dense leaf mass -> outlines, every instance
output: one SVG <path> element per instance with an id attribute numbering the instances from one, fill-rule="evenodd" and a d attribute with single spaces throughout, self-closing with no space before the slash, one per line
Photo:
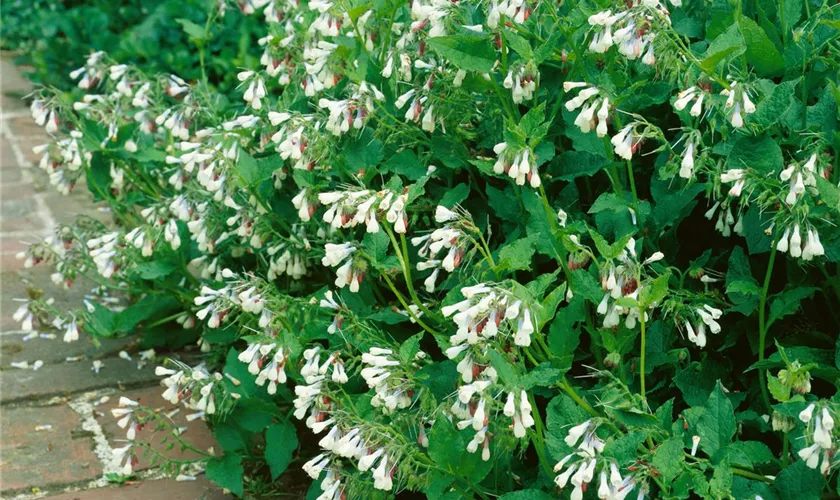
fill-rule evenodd
<path id="1" fill-rule="evenodd" d="M 56 190 L 67 193 L 83 184 L 113 213 L 112 225 L 82 218 L 20 254 L 28 266 L 51 263 L 58 286 L 95 286 L 78 310 L 60 310 L 36 289 L 13 315 L 27 331 L 54 326 L 64 338 L 139 336 L 143 363 L 163 349 L 199 344 L 201 356 L 189 364 L 157 356 L 165 399 L 212 425 L 220 448 L 200 451 L 194 463 L 171 462 L 156 445 L 135 440 L 138 427 L 151 424 L 169 436 L 169 446 L 191 448 L 168 416 L 123 397 L 114 413 L 128 440 L 114 456 L 129 476 L 139 454 L 149 454 L 182 480 L 201 472 L 237 496 L 276 494 L 304 474 L 313 479 L 307 497 L 328 500 L 422 494 L 430 498 L 686 498 L 814 499 L 838 491 L 836 440 L 840 275 L 838 91 L 840 8 L 818 0 L 569 0 L 563 1 L 225 0 L 141 2 L 115 9 L 82 1 L 36 43 L 21 25 L 11 33 L 45 86 L 32 96 L 32 116 L 54 140 L 35 149 Z M 71 20 L 84 11 L 109 28 L 86 39 Z M 49 14 L 6 6 L 3 19 Z M 108 19 L 139 23 L 123 34 Z M 51 73 L 49 68 L 75 60 L 80 67 Z"/>

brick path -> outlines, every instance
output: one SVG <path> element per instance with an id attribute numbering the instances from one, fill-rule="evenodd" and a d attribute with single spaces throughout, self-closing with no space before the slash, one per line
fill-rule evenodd
<path id="1" fill-rule="evenodd" d="M 61 333 L 54 339 L 23 340 L 25 335 L 10 316 L 17 306 L 13 299 L 27 297 L 23 278 L 56 299 L 56 304 L 78 307 L 86 285 L 80 281 L 69 292 L 58 288 L 50 282 L 50 267 L 41 265 L 27 270 L 14 256 L 29 243 L 43 238 L 58 224 L 72 221 L 81 212 L 107 221 L 108 216 L 92 204 L 85 185 L 77 186 L 72 195 L 65 197 L 55 192 L 49 184 L 46 173 L 37 168 L 37 157 L 31 151 L 34 146 L 48 141 L 44 131 L 35 125 L 21 99 L 31 88 L 11 63 L 11 57 L 4 54 L 0 59 L 0 268 L 0 498 L 21 499 L 50 497 L 58 500 L 137 499 L 215 499 L 230 498 L 201 477 L 196 481 L 180 482 L 164 478 L 143 459 L 137 468 L 139 480 L 120 486 L 110 483 L 105 475 L 119 470 L 110 453 L 124 436 L 108 411 L 122 394 L 148 406 L 172 409 L 160 396 L 161 392 L 151 364 L 139 370 L 135 362 L 118 357 L 121 349 L 133 354 L 137 348 L 130 339 L 106 340 L 97 348 L 84 333 L 79 342 L 68 344 L 61 341 Z M 198 449 L 207 449 L 215 445 L 211 433 L 199 422 L 192 422 L 183 437 Z M 39 370 L 12 368 L 13 361 L 44 362 Z M 100 360 L 104 365 L 98 375 L 91 370 L 92 360 Z M 159 446 L 148 431 L 137 436 Z M 189 458 L 175 451 L 166 453 L 173 458 Z M 67 357 L 81 358 L 71 363 Z"/>

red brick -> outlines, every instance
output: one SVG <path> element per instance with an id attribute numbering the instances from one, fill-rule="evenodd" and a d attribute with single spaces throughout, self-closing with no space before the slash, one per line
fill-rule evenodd
<path id="1" fill-rule="evenodd" d="M 4 370 L 0 384 L 4 402 L 13 402 L 44 399 L 56 396 L 64 396 L 103 388 L 126 387 L 134 387 L 154 384 L 159 378 L 154 375 L 154 368 L 150 365 L 138 370 L 136 362 L 116 357 L 102 359 L 104 365 L 98 375 L 91 370 L 92 365 L 91 360 L 53 364 L 46 364 L 37 371 L 22 369 L 14 369 Z M 58 349 L 61 340 L 54 340 Z M 30 363 L 36 360 L 30 359 Z"/>
<path id="2" fill-rule="evenodd" d="M 25 94 L 31 91 L 32 85 L 22 76 L 28 70 L 27 67 L 19 67 L 15 66 L 14 61 L 16 56 L 12 53 L 2 53 L 2 60 L 0 60 L 0 88 L 2 88 L 3 93 L 12 92 L 19 94 Z"/>
<path id="3" fill-rule="evenodd" d="M 116 356 L 119 351 L 124 350 L 131 352 L 135 351 L 139 339 L 135 337 L 116 339 L 101 338 L 97 346 L 90 335 L 81 335 L 78 341 L 65 344 L 62 340 L 63 331 L 55 332 L 57 339 L 52 340 L 39 338 L 23 341 L 25 333 L 8 333 L 0 337 L 0 369 L 6 369 L 12 362 L 40 360 L 47 364 L 64 363 L 67 357 L 84 357 L 79 363 L 90 364 L 93 360 Z"/>
<path id="4" fill-rule="evenodd" d="M 16 157 L 12 149 L 11 144 L 8 139 L 4 138 L 0 139 L 0 167 L 6 168 L 21 167 L 24 165 L 19 165 Z"/>
<path id="5" fill-rule="evenodd" d="M 28 489 L 50 485 L 75 483 L 96 478 L 102 474 L 100 462 L 93 453 L 93 440 L 82 432 L 78 414 L 66 406 L 4 409 L 0 414 L 0 432 L 2 436 L 0 443 L 2 482 L 1 491 Z M 35 431 L 36 426 L 51 425 L 53 429 L 45 431 Z"/>
<path id="6" fill-rule="evenodd" d="M 0 108 L 6 113 L 20 112 L 24 112 L 28 110 L 28 106 L 17 96 L 0 93 Z"/>
<path id="7" fill-rule="evenodd" d="M 32 166 L 33 170 L 36 169 L 40 170 L 38 166 L 43 154 L 38 154 L 33 151 L 34 147 L 47 143 L 52 142 L 50 138 L 46 137 L 36 137 L 18 138 L 15 142 L 24 158 Z"/>
<path id="8" fill-rule="evenodd" d="M 203 477 L 199 477 L 196 481 L 190 481 L 180 482 L 170 479 L 140 482 L 121 486 L 66 493 L 49 497 L 52 500 L 221 500 L 232 499 L 232 496 L 223 494 L 221 490 Z"/>
<path id="9" fill-rule="evenodd" d="M 48 227 L 47 222 L 50 214 L 42 209 L 37 200 L 33 198 L 31 192 L 27 193 L 25 188 L 16 189 L 11 186 L 7 186 L 2 189 L 3 199 L 0 205 L 0 229 L 3 233 L 16 232 L 30 233 L 40 231 Z"/>
<path id="10" fill-rule="evenodd" d="M 20 304 L 15 298 L 27 298 L 27 281 L 34 288 L 43 290 L 46 296 L 54 299 L 54 305 L 58 310 L 66 311 L 83 307 L 83 298 L 93 285 L 93 283 L 80 276 L 69 290 L 53 284 L 50 278 L 53 268 L 47 264 L 41 264 L 28 269 L 12 266 L 16 263 L 13 256 L 5 255 L 4 262 L 8 259 L 9 266 L 4 265 L 0 274 L 0 282 L 4 286 L 0 295 L 0 332 L 16 331 L 20 329 L 20 325 L 13 321 L 12 314 Z"/>
<path id="11" fill-rule="evenodd" d="M 49 137 L 43 128 L 37 125 L 31 116 L 23 116 L 10 119 L 7 122 L 13 138 L 38 138 L 45 141 L 49 139 Z"/>
<path id="12" fill-rule="evenodd" d="M 17 253 L 25 250 L 29 247 L 29 243 L 22 241 L 22 238 L 11 236 L 0 236 L 0 271 L 16 271 L 24 269 L 25 261 L 16 258 Z M 31 241 L 35 242 L 35 238 L 31 238 Z"/>
<path id="13" fill-rule="evenodd" d="M 107 224 L 112 221 L 112 215 L 108 212 L 98 210 L 97 206 L 93 203 L 91 195 L 84 184 L 76 186 L 70 194 L 65 196 L 53 191 L 47 193 L 44 197 L 44 201 L 49 211 L 50 215 L 56 224 L 61 224 L 72 223 L 78 215 L 84 214 Z"/>
<path id="14" fill-rule="evenodd" d="M 26 168 L 22 168 L 15 166 L 9 166 L 4 163 L 0 163 L 0 184 L 4 185 L 14 185 L 18 186 L 25 182 L 25 173 L 31 169 Z M 0 155 L 5 155 L 5 151 L 0 151 Z"/>
<path id="15" fill-rule="evenodd" d="M 195 448 L 204 451 L 212 447 L 219 453 L 221 452 L 211 432 L 201 419 L 187 423 L 185 416 L 190 413 L 182 406 L 180 411 L 172 419 L 177 426 L 186 426 L 187 430 L 181 436 L 184 441 Z M 185 460 L 200 458 L 197 453 L 187 450 L 182 452 L 177 444 L 171 451 L 165 449 L 171 438 L 165 444 L 161 444 L 161 440 L 169 434 L 162 431 L 155 431 L 154 426 L 150 424 L 136 434 L 135 440 L 147 443 L 170 459 Z M 119 397 L 115 396 L 106 403 L 97 407 L 97 419 L 113 447 L 124 446 L 121 442 L 114 440 L 125 440 L 126 431 L 118 426 L 110 410 L 118 406 Z M 163 414 L 177 408 L 165 400 L 160 396 L 166 388 L 160 387 L 150 387 L 128 391 L 119 395 L 138 401 L 141 405 L 157 409 Z M 150 458 L 139 456 L 140 463 L 135 466 L 134 470 L 143 470 L 151 467 Z"/>

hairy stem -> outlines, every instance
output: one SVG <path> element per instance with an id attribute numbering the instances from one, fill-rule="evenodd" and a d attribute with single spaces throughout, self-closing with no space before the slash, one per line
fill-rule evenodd
<path id="1" fill-rule="evenodd" d="M 646 402 L 646 382 L 645 378 L 646 362 L 646 325 L 644 316 L 644 312 L 640 307 L 639 312 L 640 319 L 641 341 L 640 364 L 640 388 L 642 397 Z"/>
<path id="2" fill-rule="evenodd" d="M 777 250 L 776 248 L 779 238 L 778 231 L 776 236 L 773 240 L 770 256 L 760 296 L 759 311 L 759 336 L 758 359 L 759 362 L 765 359 L 765 351 L 767 330 L 766 319 L 766 302 Z M 766 369 L 762 368 L 759 372 L 760 384 L 762 394 L 762 398 L 769 412 L 772 408 L 767 387 L 766 374 Z"/>

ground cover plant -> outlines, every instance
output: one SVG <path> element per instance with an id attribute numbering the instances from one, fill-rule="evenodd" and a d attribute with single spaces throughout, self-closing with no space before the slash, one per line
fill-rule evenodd
<path id="1" fill-rule="evenodd" d="M 36 290 L 15 314 L 26 330 L 54 325 L 65 341 L 138 334 L 147 349 L 200 344 L 202 358 L 190 366 L 171 359 L 158 367 L 167 400 L 212 426 L 221 448 L 187 464 L 162 457 L 161 446 L 187 446 L 167 416 L 124 398 L 113 414 L 127 433 L 117 456 L 129 476 L 139 455 L 150 455 L 184 481 L 200 472 L 237 495 L 270 495 L 275 481 L 301 470 L 313 480 L 307 496 L 326 500 L 420 494 L 433 498 L 830 498 L 837 495 L 838 345 L 840 278 L 838 87 L 840 16 L 836 5 L 818 1 L 426 1 L 245 1 L 204 3 L 204 20 L 179 19 L 193 59 L 177 63 L 192 75 L 160 74 L 91 46 L 83 65 L 69 74 L 80 90 L 45 87 L 33 96 L 32 115 L 55 140 L 36 149 L 55 189 L 66 193 L 82 183 L 113 212 L 114 225 L 81 219 L 20 255 L 30 265 L 53 265 L 55 284 L 69 287 L 81 276 L 97 284 L 77 311 L 62 311 Z M 232 28 L 258 21 L 258 39 L 229 37 Z M 134 439 L 139 427 L 158 428 L 166 443 Z M 235 66 L 236 88 L 205 70 Z M 251 56 L 215 63 L 238 42 Z"/>

